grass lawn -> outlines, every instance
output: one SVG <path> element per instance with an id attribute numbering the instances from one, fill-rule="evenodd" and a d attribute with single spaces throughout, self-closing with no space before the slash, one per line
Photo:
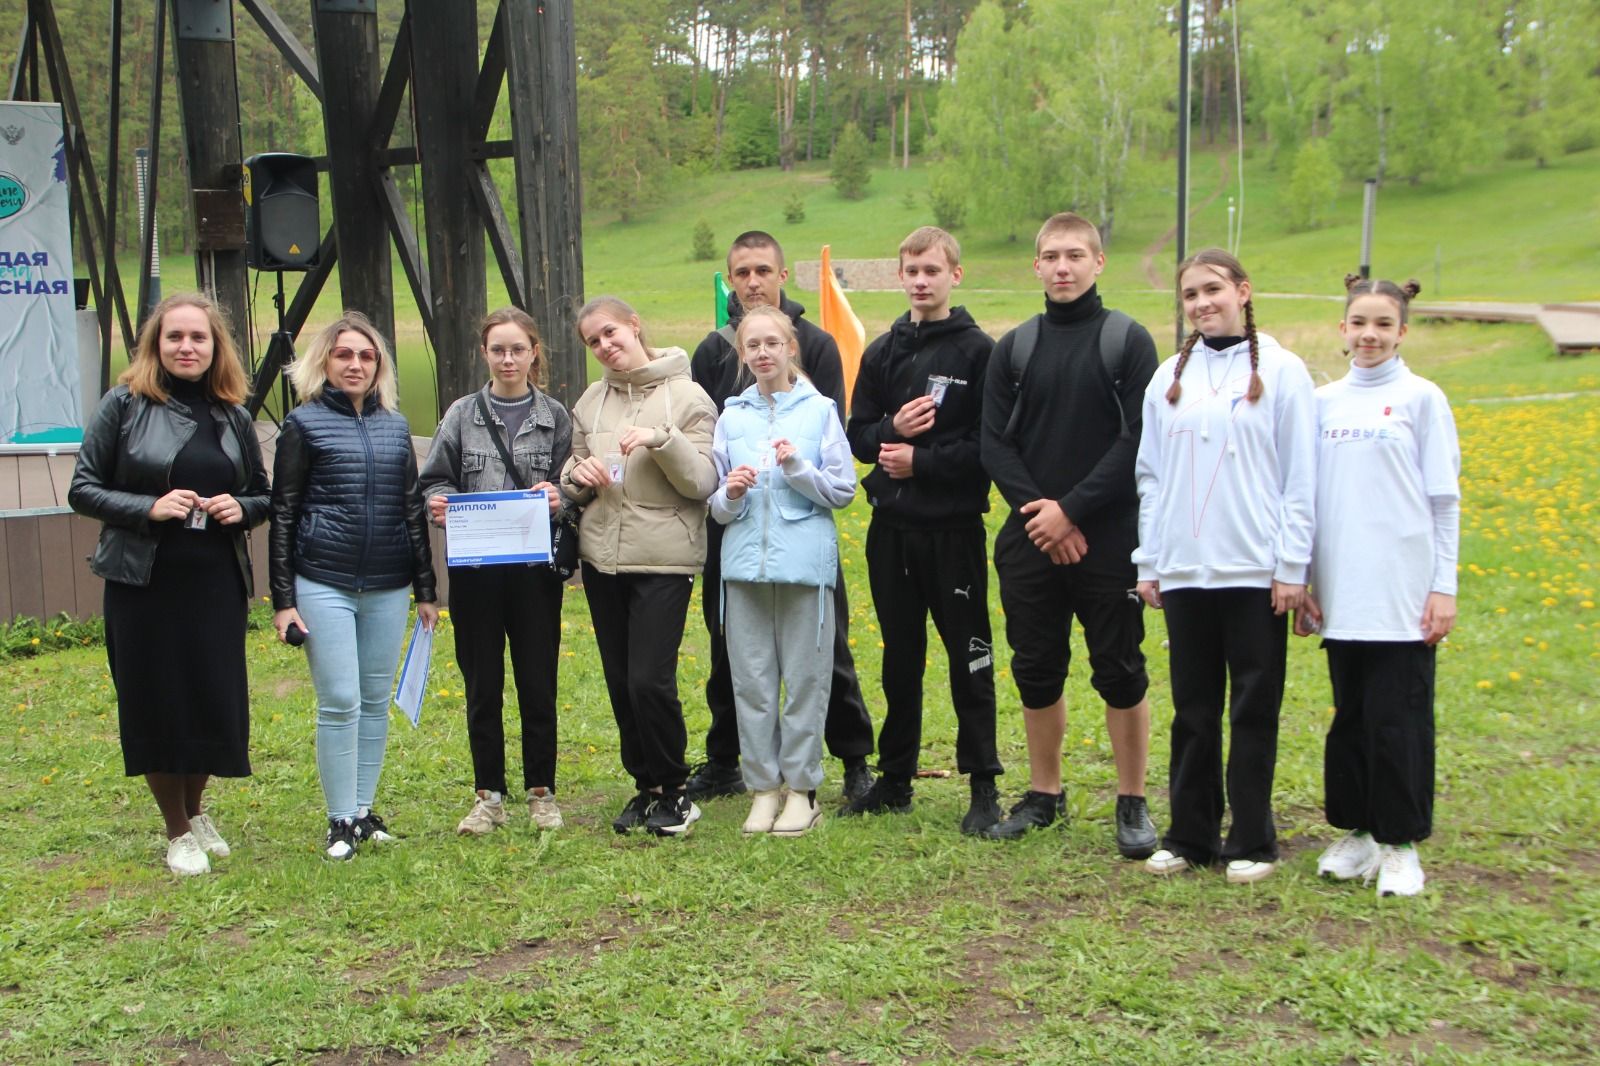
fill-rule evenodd
<path id="1" fill-rule="evenodd" d="M 211 876 L 178 883 L 164 871 L 159 821 L 141 782 L 121 776 L 114 700 L 101 647 L 0 661 L 0 855 L 0 1062 L 854 1063 L 1067 1062 L 1591 1062 L 1600 1028 L 1600 762 L 1593 682 L 1600 641 L 1595 585 L 1600 408 L 1593 360 L 1554 360 L 1532 327 L 1423 326 L 1405 344 L 1409 359 L 1453 394 L 1465 453 L 1461 623 L 1440 658 L 1437 832 L 1423 849 L 1429 890 L 1409 902 L 1315 879 L 1315 856 L 1332 836 L 1320 817 L 1320 752 L 1331 709 L 1323 656 L 1310 641 L 1293 643 L 1276 781 L 1284 866 L 1272 880 L 1240 889 L 1208 874 L 1157 882 L 1110 850 L 1113 766 L 1092 693 L 1081 674 L 1068 685 L 1070 826 L 1002 847 L 959 837 L 966 788 L 959 777 L 921 781 L 912 815 L 827 823 L 803 840 L 742 839 L 743 801 L 714 801 L 690 838 L 667 842 L 616 837 L 606 823 L 628 794 L 581 593 L 566 597 L 559 785 L 568 828 L 539 835 L 524 816 L 484 841 L 453 835 L 471 793 L 461 687 L 446 623 L 420 731 L 395 715 L 380 807 L 404 839 L 342 865 L 322 860 L 312 692 L 300 653 L 251 633 L 255 777 L 215 784 L 211 809 L 236 850 Z M 882 718 L 877 642 L 861 558 L 868 508 L 859 500 L 841 519 L 859 670 L 876 721 Z M 1290 316 L 1306 301 L 1264 301 L 1262 316 L 1325 372 L 1338 372 L 1329 310 Z M 1162 621 L 1148 616 L 1156 721 L 1150 777 L 1157 821 L 1165 822 L 1168 702 Z M 953 722 L 936 641 L 929 659 L 924 768 L 953 769 Z M 703 737 L 706 637 L 694 611 L 679 668 L 694 751 Z M 1014 688 L 1000 670 L 1000 736 L 1008 803 L 1024 787 L 1025 751 Z M 824 799 L 836 797 L 838 766 L 830 761 Z M 1563 391 L 1567 399 L 1502 399 Z"/>

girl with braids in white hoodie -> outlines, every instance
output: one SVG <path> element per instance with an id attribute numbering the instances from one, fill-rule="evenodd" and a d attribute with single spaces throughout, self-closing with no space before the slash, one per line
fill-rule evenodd
<path id="1" fill-rule="evenodd" d="M 1205 249 L 1179 265 L 1178 282 L 1185 313 L 1194 327 L 1178 354 L 1163 362 L 1146 389 L 1136 475 L 1140 499 L 1137 594 L 1167 617 L 1173 709 L 1169 787 L 1172 816 L 1161 847 L 1145 864 L 1149 872 L 1163 875 L 1225 861 L 1230 883 L 1250 883 L 1271 876 L 1278 856 L 1271 801 L 1287 645 L 1287 614 L 1303 606 L 1313 538 L 1317 425 L 1313 384 L 1302 360 L 1256 330 L 1248 276 L 1236 258 L 1221 249 Z M 1222 722 L 1225 695 L 1230 737 L 1226 776 L 1223 770 Z M 1225 797 L 1233 817 L 1225 841 L 1221 832 Z"/>

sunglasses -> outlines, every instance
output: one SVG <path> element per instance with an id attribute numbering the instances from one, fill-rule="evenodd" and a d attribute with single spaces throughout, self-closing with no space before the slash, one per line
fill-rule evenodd
<path id="1" fill-rule="evenodd" d="M 341 346 L 333 348 L 330 354 L 331 358 L 341 360 L 347 360 L 356 359 L 365 364 L 375 364 L 378 358 L 378 351 L 374 348 L 353 349 L 349 347 Z"/>

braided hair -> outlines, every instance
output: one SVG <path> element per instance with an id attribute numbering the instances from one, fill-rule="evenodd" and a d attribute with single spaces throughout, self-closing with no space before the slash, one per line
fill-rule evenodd
<path id="1" fill-rule="evenodd" d="M 1221 271 L 1235 286 L 1249 281 L 1248 275 L 1237 258 L 1221 248 L 1214 247 L 1201 250 L 1180 263 L 1177 272 L 1177 282 L 1181 292 L 1183 274 L 1194 266 L 1205 266 Z M 1247 299 L 1243 306 L 1245 334 L 1249 349 L 1251 375 L 1246 397 L 1252 403 L 1258 402 L 1264 392 L 1264 384 L 1259 374 L 1259 345 L 1251 300 Z M 1174 371 L 1173 383 L 1164 395 L 1169 404 L 1176 404 L 1181 394 L 1180 379 L 1194 347 L 1203 337 L 1197 328 L 1189 334 L 1182 345 Z"/>
<path id="2" fill-rule="evenodd" d="M 1401 285 L 1385 279 L 1364 279 L 1359 274 L 1347 273 L 1344 280 L 1347 291 L 1346 312 L 1356 298 L 1365 295 L 1379 295 L 1393 300 L 1398 306 L 1401 326 L 1407 324 L 1410 301 L 1421 292 L 1420 283 L 1414 278 Z"/>

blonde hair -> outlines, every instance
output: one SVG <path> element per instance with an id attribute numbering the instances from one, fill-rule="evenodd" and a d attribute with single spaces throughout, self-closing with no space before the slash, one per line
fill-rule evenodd
<path id="1" fill-rule="evenodd" d="M 233 404 L 242 403 L 248 394 L 247 380 L 224 313 L 204 294 L 187 292 L 169 295 L 155 307 L 142 325 L 128 368 L 119 377 L 119 382 L 127 385 L 131 392 L 154 402 L 164 403 L 170 398 L 167 383 L 168 376 L 160 360 L 160 338 L 164 316 L 173 309 L 186 306 L 199 309 L 206 315 L 213 345 L 213 358 L 202 380 L 208 395 L 215 401 Z"/>
<path id="2" fill-rule="evenodd" d="M 754 376 L 743 360 L 743 348 L 748 334 L 753 328 L 752 323 L 758 319 L 769 319 L 777 325 L 777 329 L 792 349 L 788 365 L 788 380 L 792 384 L 801 377 L 810 378 L 805 374 L 797 333 L 790 317 L 778 308 L 767 305 L 759 305 L 748 310 L 741 319 L 735 333 L 735 353 L 740 365 L 735 386 L 740 391 L 754 383 Z"/>
<path id="3" fill-rule="evenodd" d="M 622 299 L 613 295 L 602 295 L 591 299 L 582 306 L 575 320 L 580 330 L 580 342 L 587 346 L 587 339 L 581 335 L 581 323 L 591 315 L 599 314 L 612 321 L 626 324 L 632 321 L 639 321 L 638 335 L 640 343 L 647 355 L 652 355 L 653 351 L 647 339 L 642 323 L 636 311 Z"/>
<path id="4" fill-rule="evenodd" d="M 1095 224 L 1075 212 L 1068 211 L 1055 214 L 1045 221 L 1036 236 L 1035 249 L 1036 258 L 1040 254 L 1044 241 L 1049 237 L 1059 234 L 1070 234 L 1082 238 L 1090 249 L 1097 255 L 1103 254 L 1103 247 L 1099 231 Z"/>
<path id="5" fill-rule="evenodd" d="M 304 353 L 286 368 L 286 372 L 302 403 L 319 398 L 327 381 L 327 362 L 339 335 L 346 331 L 354 331 L 363 335 L 378 353 L 373 382 L 366 395 L 376 400 L 381 409 L 397 410 L 397 379 L 392 356 L 384 340 L 372 322 L 361 312 L 346 309 L 340 317 L 315 335 Z"/>
<path id="6" fill-rule="evenodd" d="M 901 243 L 898 250 L 899 263 L 903 266 L 906 255 L 919 255 L 936 248 L 943 252 L 949 265 L 953 269 L 960 265 L 960 248 L 958 242 L 950 233 L 936 226 L 922 226 L 911 233 Z"/>
<path id="7" fill-rule="evenodd" d="M 490 330 L 499 325 L 508 324 L 516 326 L 526 334 L 533 346 L 535 356 L 528 370 L 528 383 L 542 390 L 547 388 L 548 374 L 541 337 L 534 319 L 525 311 L 512 305 L 489 313 L 480 326 L 480 343 L 487 350 L 487 337 Z"/>

